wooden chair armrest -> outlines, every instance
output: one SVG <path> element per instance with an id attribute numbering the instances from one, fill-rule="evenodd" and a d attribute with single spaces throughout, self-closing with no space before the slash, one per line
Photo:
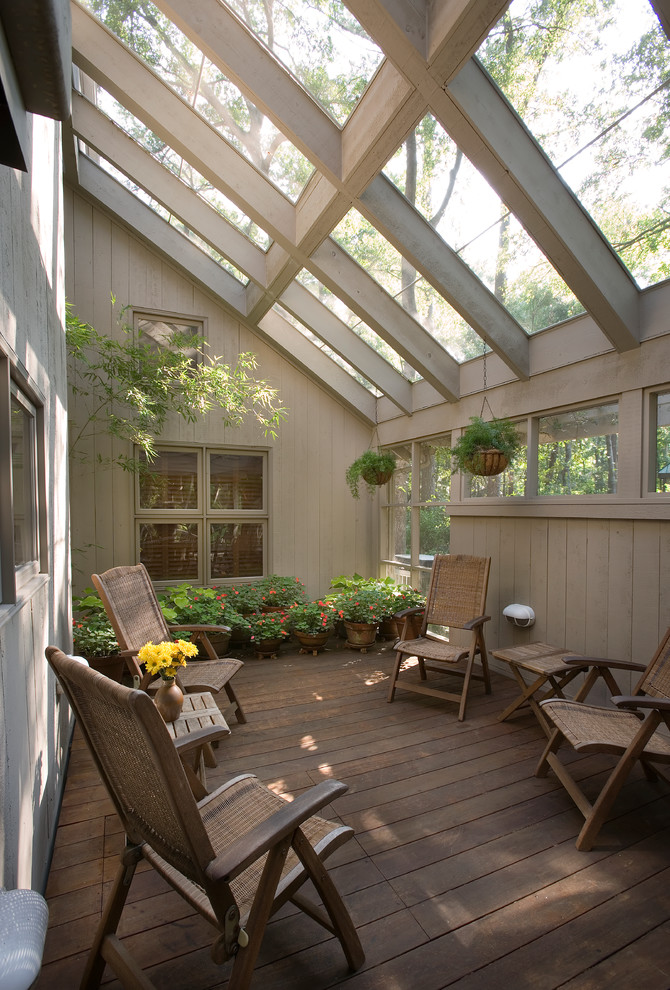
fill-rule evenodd
<path id="1" fill-rule="evenodd" d="M 174 741 L 175 748 L 179 754 L 187 753 L 203 744 L 216 742 L 230 735 L 230 729 L 219 726 L 207 726 L 177 738 Z"/>
<path id="2" fill-rule="evenodd" d="M 421 614 L 425 611 L 425 606 L 416 606 L 412 607 L 409 607 L 393 614 L 393 619 L 401 619 L 405 618 L 409 616 Z"/>
<path id="3" fill-rule="evenodd" d="M 225 625 L 200 624 L 168 625 L 169 632 L 183 631 L 198 632 L 202 633 L 219 632 L 230 633 L 232 628 Z"/>
<path id="4" fill-rule="evenodd" d="M 483 615 L 469 621 L 464 624 L 462 628 L 468 630 L 474 629 L 478 626 L 483 625 L 483 623 L 491 620 L 491 616 L 487 615 Z"/>
<path id="5" fill-rule="evenodd" d="M 332 780 L 319 783 L 273 814 L 267 819 L 236 840 L 207 866 L 206 873 L 211 882 L 215 882 L 234 878 L 287 835 L 306 820 L 348 789 L 347 785 L 337 780 Z M 199 808 L 203 806 L 212 796 L 199 803 Z"/>
<path id="6" fill-rule="evenodd" d="M 615 696 L 610 700 L 619 708 L 633 709 L 631 708 L 654 709 L 659 711 L 670 712 L 670 699 L 664 699 L 647 696 Z"/>

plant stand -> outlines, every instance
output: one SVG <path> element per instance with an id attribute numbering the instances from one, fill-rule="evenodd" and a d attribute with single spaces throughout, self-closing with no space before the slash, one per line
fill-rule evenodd
<path id="1" fill-rule="evenodd" d="M 256 658 L 259 659 L 269 658 L 276 659 L 278 653 L 281 645 L 282 639 L 281 638 L 273 639 L 261 640 L 253 646 L 256 652 Z"/>
<path id="2" fill-rule="evenodd" d="M 324 648 L 331 634 L 331 631 L 323 632 L 312 634 L 297 630 L 294 630 L 294 635 L 301 647 L 299 651 L 300 654 L 311 654 L 315 657 Z"/>
<path id="3" fill-rule="evenodd" d="M 347 638 L 346 647 L 359 650 L 365 653 L 369 647 L 375 643 L 378 625 L 375 623 L 357 623 L 344 620 Z"/>

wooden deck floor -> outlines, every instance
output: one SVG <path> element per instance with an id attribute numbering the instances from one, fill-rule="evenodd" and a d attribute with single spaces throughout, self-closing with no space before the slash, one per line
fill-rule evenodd
<path id="1" fill-rule="evenodd" d="M 630 988 L 667 990 L 670 986 L 670 804 L 667 785 L 651 785 L 638 773 L 627 784 L 592 853 L 579 853 L 573 844 L 582 818 L 552 777 L 540 781 L 532 775 L 544 739 L 530 714 L 500 724 L 496 717 L 517 692 L 512 681 L 497 674 L 491 697 L 475 686 L 465 723 L 457 723 L 453 705 L 403 692 L 392 706 L 384 699 L 392 656 L 387 646 L 365 654 L 334 648 L 318 657 L 283 654 L 276 660 L 249 660 L 235 681 L 249 717 L 219 748 L 219 768 L 208 776 L 211 785 L 237 771 L 253 770 L 276 791 L 293 796 L 326 776 L 345 780 L 350 787 L 329 814 L 354 827 L 357 836 L 330 859 L 332 873 L 354 917 L 368 958 L 359 973 L 349 975 L 337 942 L 299 912 L 287 906 L 269 925 L 253 985 L 261 990 L 313 990 L 344 984 L 351 990 L 479 990 L 495 988 Z M 39 990 L 69 990 L 77 984 L 121 843 L 118 823 L 81 742 L 75 739 L 48 890 L 50 923 Z M 158 988 L 192 990 L 226 986 L 227 971 L 210 961 L 211 930 L 151 870 L 136 877 L 120 930 Z M 602 757 L 579 759 L 578 773 L 597 784 L 608 761 Z M 108 990 L 120 985 L 106 972 Z"/>

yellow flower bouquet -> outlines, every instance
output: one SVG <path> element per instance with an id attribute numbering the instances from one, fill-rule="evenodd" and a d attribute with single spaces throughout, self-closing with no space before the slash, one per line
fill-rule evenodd
<path id="1" fill-rule="evenodd" d="M 183 640 L 178 640 L 173 642 L 163 642 L 156 644 L 149 642 L 142 647 L 138 654 L 139 662 L 145 666 L 147 671 L 152 675 L 158 674 L 165 680 L 170 680 L 175 678 L 178 666 L 186 666 L 186 657 L 195 657 L 198 653 L 198 647 L 193 643 L 189 643 Z"/>

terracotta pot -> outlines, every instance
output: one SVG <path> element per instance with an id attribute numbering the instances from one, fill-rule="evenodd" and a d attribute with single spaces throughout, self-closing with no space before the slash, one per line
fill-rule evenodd
<path id="1" fill-rule="evenodd" d="M 331 634 L 332 630 L 328 630 L 317 633 L 309 633 L 295 629 L 293 634 L 301 647 L 300 654 L 311 653 L 315 655 L 324 648 Z"/>
<path id="2" fill-rule="evenodd" d="M 231 631 L 230 640 L 230 645 L 238 645 L 251 642 L 251 630 L 238 627 L 233 627 Z"/>
<path id="3" fill-rule="evenodd" d="M 347 636 L 347 647 L 359 649 L 364 653 L 369 646 L 373 645 L 375 641 L 378 627 L 377 623 L 357 623 L 344 620 L 344 624 Z"/>
<path id="4" fill-rule="evenodd" d="M 120 683 L 122 679 L 126 666 L 125 660 L 117 654 L 103 656 L 87 656 L 86 658 L 91 668 L 103 674 L 113 680 Z"/>
<path id="5" fill-rule="evenodd" d="M 397 620 L 391 617 L 384 617 L 379 624 L 379 635 L 385 640 L 396 640 L 400 635 L 400 629 Z"/>
<path id="6" fill-rule="evenodd" d="M 471 474 L 479 476 L 493 476 L 501 473 L 508 467 L 508 458 L 500 451 L 494 448 L 489 449 L 479 449 L 465 464 L 466 468 Z"/>
<path id="7" fill-rule="evenodd" d="M 168 679 L 161 678 L 161 682 L 154 696 L 155 705 L 165 722 L 173 722 L 177 720 L 181 713 L 184 699 L 182 691 L 176 682 L 174 678 Z"/>
<path id="8" fill-rule="evenodd" d="M 258 658 L 275 657 L 280 648 L 283 639 L 279 636 L 278 638 L 255 641 L 253 644 Z"/>
<path id="9" fill-rule="evenodd" d="M 218 657 L 224 657 L 228 651 L 231 640 L 231 633 L 211 633 L 208 638 Z M 210 659 L 204 648 L 199 645 L 199 655 L 206 659 Z"/>

